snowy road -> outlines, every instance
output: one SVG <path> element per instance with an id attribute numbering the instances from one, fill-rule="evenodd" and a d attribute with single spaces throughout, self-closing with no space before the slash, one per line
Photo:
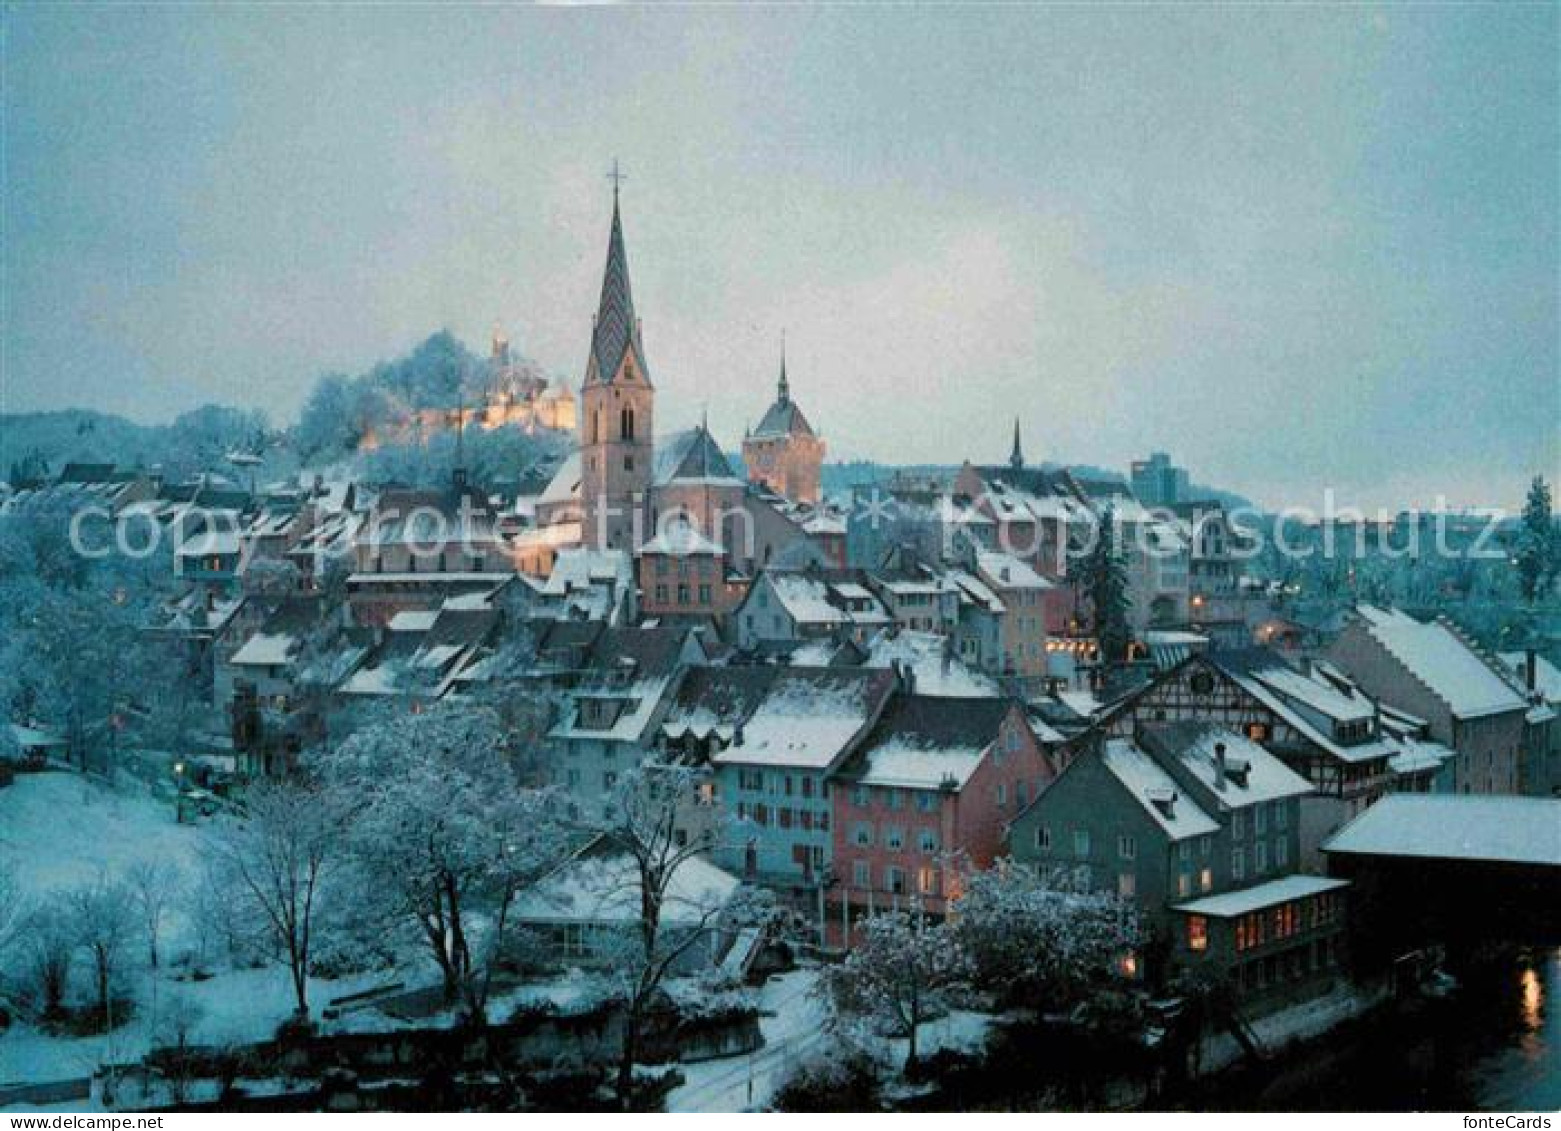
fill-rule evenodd
<path id="1" fill-rule="evenodd" d="M 766 1043 L 754 1053 L 682 1066 L 686 1082 L 668 1096 L 667 1110 L 677 1112 L 736 1112 L 766 1105 L 794 1068 L 824 1041 L 825 1010 L 813 992 L 817 982 L 817 969 L 805 967 L 770 980 L 760 992 L 761 1008 L 773 1016 L 761 1016 L 760 1027 Z"/>

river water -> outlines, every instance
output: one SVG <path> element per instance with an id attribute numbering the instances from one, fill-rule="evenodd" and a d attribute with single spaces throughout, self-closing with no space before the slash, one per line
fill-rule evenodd
<path id="1" fill-rule="evenodd" d="M 1210 1107 L 1244 1110 L 1481 1111 L 1561 1111 L 1561 949 L 1528 951 L 1458 973 L 1456 990 L 1408 1014 L 1393 1013 L 1320 1040 L 1297 1055 L 1235 1073 L 1215 1083 L 1208 1098 Z"/>

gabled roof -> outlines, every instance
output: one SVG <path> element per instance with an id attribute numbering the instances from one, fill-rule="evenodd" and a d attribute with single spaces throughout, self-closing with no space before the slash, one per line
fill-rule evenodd
<path id="1" fill-rule="evenodd" d="M 830 768 L 853 749 L 857 741 L 879 717 L 896 683 L 891 672 L 835 668 L 805 669 L 781 669 L 761 703 L 756 707 L 731 746 L 714 756 L 717 764 L 780 766 L 821 770 Z"/>
<path id="2" fill-rule="evenodd" d="M 1017 705 L 1011 700 L 999 698 L 950 698 L 911 694 L 895 696 L 860 746 L 841 768 L 840 777 L 863 784 L 927 789 L 962 788 L 981 763 L 981 759 L 997 737 L 1002 722 Z"/>
<path id="3" fill-rule="evenodd" d="M 586 385 L 612 381 L 626 353 L 632 351 L 642 379 L 649 385 L 650 379 L 641 344 L 638 323 L 635 313 L 618 202 L 615 196 L 607 257 L 585 380 Z"/>
<path id="4" fill-rule="evenodd" d="M 1362 627 L 1394 658 L 1447 705 L 1453 714 L 1461 718 L 1474 718 L 1511 711 L 1527 711 L 1527 704 L 1508 682 L 1456 632 L 1442 621 L 1421 622 L 1398 610 L 1362 605 L 1359 609 Z"/>
<path id="5" fill-rule="evenodd" d="M 731 742 L 737 728 L 747 722 L 776 681 L 782 669 L 769 665 L 737 667 L 698 667 L 691 669 L 680 685 L 662 725 L 662 733 L 673 740 L 692 734 L 700 739 L 715 733 L 725 742 Z"/>
<path id="6" fill-rule="evenodd" d="M 1107 741 L 1100 755 L 1105 768 L 1173 841 L 1217 832 L 1219 824 L 1180 790 L 1176 782 L 1145 752 L 1128 739 L 1112 739 Z M 1079 757 L 1090 756 L 1087 751 Z"/>
<path id="7" fill-rule="evenodd" d="M 710 556 L 724 554 L 724 548 L 703 535 L 689 522 L 680 521 L 672 523 L 655 537 L 645 543 L 635 551 L 636 555 Z"/>
<path id="8" fill-rule="evenodd" d="M 653 481 L 656 486 L 664 486 L 675 481 L 727 481 L 736 486 L 744 482 L 737 477 L 719 446 L 704 426 L 700 426 L 658 440 L 654 462 Z"/>
<path id="9" fill-rule="evenodd" d="M 1236 809 L 1313 793 L 1311 784 L 1258 744 L 1217 724 L 1195 721 L 1148 724 L 1141 729 L 1140 740 L 1143 747 L 1174 771 L 1178 765 L 1202 789 L 1201 804 Z M 1223 744 L 1227 772 L 1222 779 L 1219 772 L 1217 748 Z"/>

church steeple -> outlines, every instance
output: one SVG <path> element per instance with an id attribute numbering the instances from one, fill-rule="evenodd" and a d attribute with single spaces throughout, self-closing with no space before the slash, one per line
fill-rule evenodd
<path id="1" fill-rule="evenodd" d="M 621 176 L 615 161 L 611 176 L 614 198 L 607 257 L 581 398 L 580 427 L 582 539 L 589 549 L 632 550 L 642 528 L 654 466 L 654 390 L 649 379 L 633 303 L 619 201 Z"/>
<path id="2" fill-rule="evenodd" d="M 1009 458 L 1009 465 L 1015 471 L 1022 470 L 1025 464 L 1021 443 L 1019 419 L 1016 417 L 1014 421 L 1012 449 Z"/>
<path id="3" fill-rule="evenodd" d="M 591 355 L 588 361 L 585 383 L 613 383 L 618 379 L 625 356 L 631 354 L 638 372 L 630 378 L 650 383 L 640 338 L 640 327 L 634 308 L 619 202 L 619 184 L 626 177 L 619 172 L 615 161 L 612 175 L 614 198 L 609 243 L 598 309 L 593 330 Z"/>
<path id="4" fill-rule="evenodd" d="M 780 371 L 777 390 L 777 401 L 783 405 L 789 402 L 789 383 L 787 378 L 785 344 L 785 336 L 783 330 L 781 340 Z"/>

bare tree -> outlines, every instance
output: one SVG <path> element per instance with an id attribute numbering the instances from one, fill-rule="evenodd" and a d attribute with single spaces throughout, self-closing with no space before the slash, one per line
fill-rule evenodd
<path id="1" fill-rule="evenodd" d="M 695 946 L 709 941 L 712 933 L 763 911 L 747 892 L 732 900 L 724 893 L 701 892 L 679 883 L 679 874 L 693 859 L 717 847 L 725 826 L 714 816 L 691 835 L 686 817 L 700 778 L 690 769 L 654 764 L 624 775 L 614 790 L 598 827 L 605 845 L 629 858 L 630 894 L 638 900 L 638 916 L 632 941 L 625 949 L 618 967 L 626 985 L 626 1015 L 615 1086 L 619 1103 L 626 1108 L 632 1103 L 634 1068 L 648 1015 L 670 973 Z"/>
<path id="2" fill-rule="evenodd" d="M 270 941 L 286 962 L 292 982 L 297 1016 L 308 1017 L 307 984 L 317 899 L 327 867 L 334 861 L 341 814 L 330 792 L 298 778 L 259 783 L 246 798 L 246 817 L 225 823 L 214 839 L 215 858 L 245 902 L 251 904 L 265 924 Z"/>
<path id="3" fill-rule="evenodd" d="M 29 901 L 21 886 L 16 869 L 8 863 L 0 861 L 0 958 L 2 958 L 24 929 L 29 911 Z"/>
<path id="4" fill-rule="evenodd" d="M 177 870 L 168 862 L 148 859 L 139 861 L 128 870 L 127 879 L 140 917 L 148 948 L 148 964 L 155 972 L 161 963 L 159 947 L 162 924 L 171 901 L 176 893 L 178 878 Z"/>
<path id="5" fill-rule="evenodd" d="M 30 967 L 39 1011 L 47 1018 L 62 1016 L 76 942 L 63 893 L 56 893 L 35 903 L 23 922 L 18 942 Z"/>
<path id="6" fill-rule="evenodd" d="M 137 927 L 133 896 L 128 886 L 103 873 L 95 880 L 71 891 L 67 899 L 67 906 L 79 945 L 89 953 L 94 969 L 99 1014 L 106 1020 L 110 1016 L 112 981 L 119 968 L 123 953 Z"/>

